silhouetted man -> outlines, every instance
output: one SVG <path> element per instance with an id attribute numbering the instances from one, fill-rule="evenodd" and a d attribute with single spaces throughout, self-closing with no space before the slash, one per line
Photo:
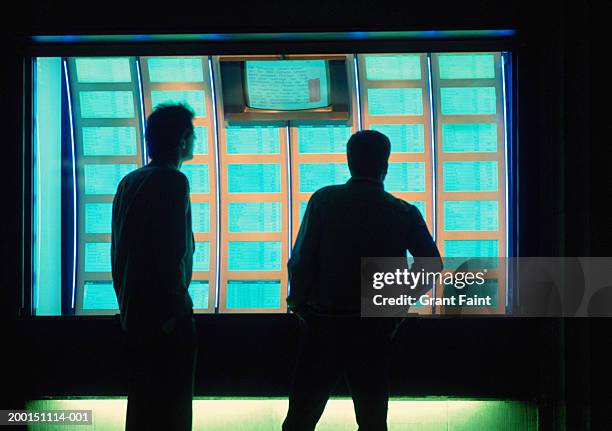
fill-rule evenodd
<path id="1" fill-rule="evenodd" d="M 151 163 L 126 175 L 120 183 L 113 203 L 111 256 L 114 285 L 119 304 L 121 325 L 125 335 L 129 361 L 130 378 L 126 424 L 128 430 L 191 430 L 193 388 L 197 347 L 192 302 L 188 290 L 192 275 L 192 263 L 194 248 L 191 214 L 189 181 L 179 169 L 183 161 L 192 159 L 194 142 L 193 111 L 182 105 L 161 105 L 147 118 L 146 141 Z"/>
<path id="2" fill-rule="evenodd" d="M 414 257 L 440 257 L 439 253 L 420 213 L 416 207 L 384 191 L 383 182 L 387 172 L 391 144 L 385 135 L 374 131 L 363 131 L 354 134 L 347 143 L 348 166 L 352 176 L 346 184 L 325 187 L 314 193 L 308 203 L 288 266 L 291 290 L 287 300 L 288 308 L 301 317 L 302 347 L 298 359 L 289 400 L 289 409 L 282 430 L 314 430 L 334 386 L 339 377 L 344 373 L 350 390 L 360 431 L 387 430 L 386 420 L 389 392 L 388 362 L 392 335 L 396 327 L 396 320 L 389 318 L 360 318 L 361 292 L 361 257 L 405 257 L 407 249 Z M 434 265 L 430 270 L 440 270 L 442 265 Z"/>

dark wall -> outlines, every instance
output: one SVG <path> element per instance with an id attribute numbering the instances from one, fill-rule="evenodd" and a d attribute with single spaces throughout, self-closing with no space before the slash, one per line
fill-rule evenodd
<path id="1" fill-rule="evenodd" d="M 517 28 L 518 32 L 514 51 L 517 55 L 519 147 L 519 253 L 525 256 L 578 255 L 609 255 L 612 244 L 612 229 L 606 206 L 610 196 L 610 145 L 605 70 L 600 65 L 607 48 L 603 6 L 587 3 L 522 1 L 502 3 L 484 1 L 386 2 L 382 1 L 306 2 L 265 1 L 248 4 L 223 2 L 177 3 L 163 7 L 133 2 L 47 2 L 35 0 L 18 4 L 15 12 L 5 14 L 1 99 L 5 113 L 3 189 L 2 270 L 0 304 L 5 352 L 4 381 L 14 384 L 1 386 L 2 406 L 19 405 L 24 399 L 45 394 L 79 394 L 106 395 L 125 393 L 118 326 L 115 319 L 69 320 L 17 320 L 20 290 L 23 285 L 21 266 L 23 249 L 21 233 L 23 128 L 23 54 L 29 34 L 107 34 L 389 30 Z M 541 429 L 608 429 L 610 374 L 607 370 L 610 326 L 607 320 L 479 319 L 415 320 L 407 322 L 396 345 L 394 393 L 414 395 L 462 395 L 536 399 L 541 407 Z M 286 392 L 294 357 L 296 325 L 291 316 L 198 316 L 201 354 L 198 375 L 198 393 L 209 395 L 282 395 Z"/>

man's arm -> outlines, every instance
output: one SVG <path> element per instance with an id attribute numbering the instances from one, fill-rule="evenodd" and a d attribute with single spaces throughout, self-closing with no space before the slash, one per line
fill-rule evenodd
<path id="1" fill-rule="evenodd" d="M 414 263 L 411 269 L 414 273 L 423 270 L 426 272 L 438 272 L 442 270 L 443 266 L 439 251 L 434 241 L 420 212 L 416 207 L 411 206 L 410 227 L 407 238 L 407 248 L 414 259 Z M 419 296 L 428 292 L 434 286 L 427 284 L 421 284 L 414 289 L 414 295 Z"/>
<path id="2" fill-rule="evenodd" d="M 155 214 L 152 214 L 153 226 L 152 232 L 155 257 L 153 264 L 155 273 L 160 277 L 159 284 L 169 290 L 180 289 L 186 289 L 188 267 L 185 269 L 185 256 L 189 248 L 188 241 L 193 241 L 187 218 L 189 205 L 189 184 L 185 175 L 179 172 L 173 172 L 163 179 L 164 184 L 158 195 L 151 198 L 155 200 L 155 204 L 151 207 L 155 209 Z"/>
<path id="3" fill-rule="evenodd" d="M 287 299 L 287 304 L 290 311 L 296 312 L 304 309 L 308 298 L 308 294 L 311 287 L 317 280 L 318 272 L 318 264 L 317 264 L 320 230 L 319 215 L 317 211 L 316 196 L 316 192 L 308 202 L 300 227 L 296 241 L 292 251 L 291 257 L 287 265 L 290 284 L 290 293 Z"/>

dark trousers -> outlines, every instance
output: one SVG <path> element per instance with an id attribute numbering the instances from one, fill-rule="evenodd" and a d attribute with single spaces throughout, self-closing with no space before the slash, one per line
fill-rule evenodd
<path id="1" fill-rule="evenodd" d="M 283 425 L 283 431 L 309 431 L 314 429 L 323 412 L 332 390 L 341 375 L 345 375 L 352 397 L 359 431 L 387 431 L 386 423 L 389 394 L 389 358 L 391 347 L 391 336 L 395 328 L 395 320 L 380 318 L 326 317 L 306 315 L 301 322 L 302 330 L 302 344 L 296 366 L 293 384 L 289 399 L 289 410 Z"/>
<path id="2" fill-rule="evenodd" d="M 197 347 L 195 324 L 192 317 L 180 319 L 169 335 L 161 331 L 149 333 L 129 334 L 126 339 L 130 375 L 126 424 L 126 430 L 192 430 L 192 405 Z"/>

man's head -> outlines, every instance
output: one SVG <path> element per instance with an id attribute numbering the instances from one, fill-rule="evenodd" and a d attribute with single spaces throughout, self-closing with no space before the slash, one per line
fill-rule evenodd
<path id="1" fill-rule="evenodd" d="M 390 142 L 386 135 L 379 132 L 370 130 L 366 130 L 357 132 L 351 136 L 347 144 L 347 156 L 349 169 L 352 176 L 367 177 L 383 180 L 387 172 L 390 153 Z"/>
<path id="2" fill-rule="evenodd" d="M 194 113 L 188 106 L 181 104 L 163 104 L 156 107 L 147 120 L 146 129 L 146 137 L 147 149 L 152 160 L 159 162 L 168 162 L 180 165 L 184 161 L 193 159 L 194 131 L 193 121 Z"/>

